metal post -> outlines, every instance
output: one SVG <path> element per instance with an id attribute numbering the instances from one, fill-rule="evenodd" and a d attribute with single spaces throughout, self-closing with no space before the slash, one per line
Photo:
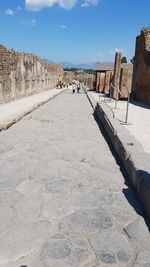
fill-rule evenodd
<path id="1" fill-rule="evenodd" d="M 128 98 L 127 103 L 126 114 L 125 123 L 127 123 L 128 119 L 128 114 L 129 108 L 130 96 L 130 92 L 128 92 Z"/>
<path id="2" fill-rule="evenodd" d="M 115 110 L 117 107 L 118 97 L 119 89 L 117 85 L 117 93 L 115 101 Z"/>

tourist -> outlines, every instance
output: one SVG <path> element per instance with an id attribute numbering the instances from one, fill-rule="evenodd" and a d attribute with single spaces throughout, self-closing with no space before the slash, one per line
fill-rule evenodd
<path id="1" fill-rule="evenodd" d="M 80 84 L 78 82 L 77 87 L 77 93 L 79 93 L 80 89 Z"/>

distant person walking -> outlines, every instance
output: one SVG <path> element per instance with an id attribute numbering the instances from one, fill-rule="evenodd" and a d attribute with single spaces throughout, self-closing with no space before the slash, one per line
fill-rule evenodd
<path id="1" fill-rule="evenodd" d="M 77 93 L 79 93 L 80 89 L 80 84 L 78 84 L 77 87 Z"/>
<path id="2" fill-rule="evenodd" d="M 72 92 L 74 95 L 75 91 L 75 85 L 76 84 L 72 83 Z"/>

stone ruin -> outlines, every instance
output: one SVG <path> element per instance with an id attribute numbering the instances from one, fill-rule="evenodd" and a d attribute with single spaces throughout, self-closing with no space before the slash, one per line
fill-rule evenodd
<path id="1" fill-rule="evenodd" d="M 64 72 L 63 80 L 65 83 L 69 83 L 73 81 L 73 80 L 77 80 L 82 82 L 90 88 L 93 88 L 93 82 L 95 81 L 95 77 L 94 74 L 89 74 L 84 72 L 84 71 L 80 73 L 81 72 L 65 71 Z"/>
<path id="2" fill-rule="evenodd" d="M 11 49 L 6 49 L 4 46 L 0 45 L 0 103 L 5 103 L 19 98 L 48 90 L 55 87 L 59 80 L 61 80 L 63 76 L 63 69 L 60 65 L 53 63 L 44 62 L 38 57 L 34 55 L 25 53 L 18 53 Z"/>
<path id="3" fill-rule="evenodd" d="M 140 36 L 137 36 L 136 41 L 135 55 L 133 59 L 134 66 L 133 71 L 132 93 L 133 96 L 136 100 L 148 105 L 150 105 L 150 29 L 143 29 L 141 32 Z"/>
<path id="4" fill-rule="evenodd" d="M 109 95 L 115 99 L 126 99 L 128 96 L 128 92 L 131 91 L 132 78 L 133 66 L 134 65 L 130 64 L 121 63 L 122 55 L 121 53 L 117 52 L 115 58 L 115 64 L 105 64 L 97 63 L 96 80 L 96 91 L 99 92 L 104 93 L 107 95 Z"/>
<path id="5" fill-rule="evenodd" d="M 132 80 L 133 69 L 133 65 L 131 64 L 122 63 L 121 61 L 122 59 L 122 54 L 119 52 L 117 52 L 115 58 L 114 73 L 112 81 L 113 86 L 112 91 L 112 95 L 114 99 L 125 99 L 128 97 L 128 93 L 131 92 Z"/>
<path id="6" fill-rule="evenodd" d="M 131 93 L 132 98 L 136 100 L 145 104 L 150 105 L 150 29 L 142 29 L 140 36 L 137 36 L 136 41 L 135 55 L 133 58 L 132 64 L 127 64 L 121 63 L 122 55 L 120 52 L 116 53 L 115 62 L 113 71 L 108 68 L 106 69 L 97 70 L 96 77 L 96 91 L 111 95 L 115 99 L 126 99 L 128 96 L 128 92 L 132 92 Z M 119 89 L 119 94 L 117 89 L 117 88 Z M 110 64 L 105 64 L 108 65 Z"/>

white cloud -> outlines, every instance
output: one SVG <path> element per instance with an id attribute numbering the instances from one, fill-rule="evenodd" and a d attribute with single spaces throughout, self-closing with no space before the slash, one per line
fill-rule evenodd
<path id="1" fill-rule="evenodd" d="M 11 9 L 7 9 L 5 12 L 5 14 L 9 15 L 13 15 L 14 13 L 15 12 Z"/>
<path id="2" fill-rule="evenodd" d="M 84 3 L 81 4 L 81 7 L 87 7 L 91 5 L 97 5 L 99 1 L 100 0 L 84 0 Z"/>
<path id="3" fill-rule="evenodd" d="M 125 52 L 127 51 L 122 48 L 114 48 L 114 50 L 108 51 L 108 54 L 111 55 L 115 55 L 116 52 L 127 53 Z"/>
<path id="4" fill-rule="evenodd" d="M 83 4 L 82 2 L 81 7 L 88 7 L 90 5 L 86 2 L 84 3 Z"/>
<path id="5" fill-rule="evenodd" d="M 55 4 L 57 4 L 61 7 L 67 9 L 71 9 L 76 4 L 77 0 L 25 0 L 27 10 L 28 9 L 34 11 L 38 11 L 45 7 L 51 7 Z"/>
<path id="6" fill-rule="evenodd" d="M 115 53 L 117 52 L 121 52 L 123 56 L 127 56 L 125 57 L 130 58 L 130 54 L 129 56 L 128 51 L 122 48 L 115 48 L 109 51 L 103 51 L 96 54 L 91 55 L 87 58 L 89 61 L 96 62 L 108 62 L 106 63 L 114 62 L 115 58 Z"/>
<path id="7" fill-rule="evenodd" d="M 30 22 L 31 25 L 34 26 L 36 25 L 36 20 L 34 19 L 33 18 Z"/>
<path id="8" fill-rule="evenodd" d="M 37 21 L 34 19 L 30 19 L 32 20 L 25 20 L 21 21 L 21 24 L 24 25 L 28 25 L 35 26 Z"/>
<path id="9" fill-rule="evenodd" d="M 63 29 L 67 29 L 67 26 L 65 25 L 61 25 L 62 30 Z"/>
<path id="10" fill-rule="evenodd" d="M 74 7 L 79 0 L 25 0 L 26 6 L 27 9 L 30 10 L 34 11 L 38 11 L 45 7 L 51 7 L 55 4 L 57 4 L 61 7 L 65 9 L 70 9 Z M 82 4 L 81 3 L 81 7 L 87 7 L 91 5 L 97 5 L 99 0 L 84 0 Z"/>

